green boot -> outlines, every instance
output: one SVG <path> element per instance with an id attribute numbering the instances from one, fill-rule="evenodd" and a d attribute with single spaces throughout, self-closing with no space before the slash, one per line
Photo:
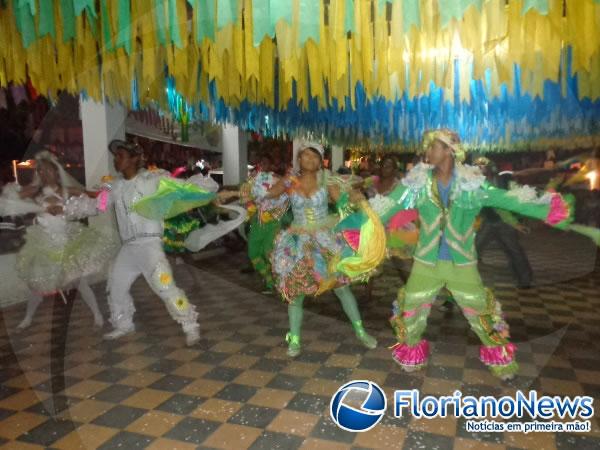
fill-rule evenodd
<path id="1" fill-rule="evenodd" d="M 371 349 L 375 349 L 377 346 L 377 340 L 366 332 L 366 331 L 361 320 L 351 322 L 354 329 L 356 336 L 365 347 Z"/>
<path id="2" fill-rule="evenodd" d="M 294 358 L 298 356 L 301 352 L 300 335 L 295 335 L 290 332 L 288 332 L 285 339 L 288 344 L 287 356 Z"/>

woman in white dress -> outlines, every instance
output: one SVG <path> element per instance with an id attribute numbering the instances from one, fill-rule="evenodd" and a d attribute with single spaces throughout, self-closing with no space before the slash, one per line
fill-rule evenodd
<path id="1" fill-rule="evenodd" d="M 85 303 L 93 313 L 95 326 L 103 326 L 103 317 L 99 310 L 95 296 L 88 283 L 86 278 L 102 271 L 116 251 L 116 243 L 108 234 L 86 226 L 79 222 L 68 221 L 62 213 L 63 207 L 69 197 L 83 193 L 85 189 L 64 170 L 53 154 L 44 150 L 36 155 L 36 172 L 32 183 L 22 188 L 15 186 L 7 190 L 0 199 L 0 208 L 6 213 L 16 212 L 21 214 L 27 210 L 37 213 L 34 223 L 27 229 L 25 238 L 26 242 L 17 255 L 17 274 L 28 286 L 31 292 L 27 305 L 25 317 L 18 326 L 17 330 L 23 330 L 30 326 L 35 312 L 45 297 L 60 295 L 65 299 L 63 292 L 76 287 Z"/>

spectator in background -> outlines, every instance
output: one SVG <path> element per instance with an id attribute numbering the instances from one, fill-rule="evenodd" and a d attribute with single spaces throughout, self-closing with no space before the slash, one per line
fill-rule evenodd
<path id="1" fill-rule="evenodd" d="M 480 213 L 481 223 L 476 235 L 476 251 L 480 258 L 484 250 L 491 242 L 496 241 L 506 256 L 514 276 L 517 280 L 517 287 L 525 289 L 531 287 L 533 272 L 525 252 L 519 241 L 519 233 L 527 233 L 528 229 L 520 223 L 518 219 L 509 211 L 488 207 L 483 207 Z M 492 162 L 486 156 L 475 159 L 474 164 L 479 167 L 490 183 L 502 189 L 508 189 L 508 179 L 504 177 L 498 177 Z"/>

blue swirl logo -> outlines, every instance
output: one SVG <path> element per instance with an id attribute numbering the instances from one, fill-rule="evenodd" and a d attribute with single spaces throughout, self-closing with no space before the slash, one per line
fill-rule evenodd
<path id="1" fill-rule="evenodd" d="M 366 380 L 359 380 L 357 381 L 352 381 L 339 388 L 337 392 L 333 395 L 330 405 L 330 414 L 333 421 L 341 428 L 347 431 L 356 432 L 362 432 L 367 431 L 374 427 L 382 418 L 385 413 L 387 406 L 387 400 L 383 391 L 376 383 Z M 349 404 L 353 402 L 356 406 Z"/>

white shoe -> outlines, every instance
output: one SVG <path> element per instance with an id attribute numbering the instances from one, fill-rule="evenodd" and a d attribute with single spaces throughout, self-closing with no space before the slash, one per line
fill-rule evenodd
<path id="1" fill-rule="evenodd" d="M 94 317 L 94 323 L 95 327 L 100 328 L 102 328 L 104 324 L 104 321 L 102 316 L 100 315 L 101 316 Z"/>
<path id="2" fill-rule="evenodd" d="M 122 337 L 132 333 L 135 331 L 135 327 L 132 325 L 126 328 L 116 328 L 112 331 L 103 335 L 103 339 L 106 340 L 114 340 Z"/>
<path id="3" fill-rule="evenodd" d="M 186 345 L 188 346 L 192 346 L 199 342 L 200 338 L 199 331 L 199 327 L 195 327 L 190 330 L 185 332 L 186 338 Z"/>
<path id="4" fill-rule="evenodd" d="M 32 319 L 30 318 L 26 318 L 22 320 L 16 328 L 17 333 L 26 329 L 31 325 Z"/>

